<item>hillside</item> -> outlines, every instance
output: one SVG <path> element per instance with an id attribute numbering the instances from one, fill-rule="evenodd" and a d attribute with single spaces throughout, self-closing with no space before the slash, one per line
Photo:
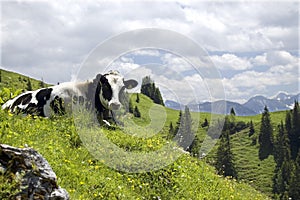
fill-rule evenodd
<path id="1" fill-rule="evenodd" d="M 255 132 L 250 138 L 249 135 L 249 127 L 243 130 L 232 135 L 231 136 L 232 147 L 235 158 L 235 164 L 237 168 L 238 174 L 239 179 L 240 179 L 251 185 L 258 190 L 270 196 L 272 195 L 272 181 L 275 165 L 273 154 L 266 159 L 261 161 L 258 157 L 259 144 L 258 143 L 258 136 L 260 128 L 261 115 L 257 115 L 255 116 L 243 116 L 236 117 L 236 121 L 241 121 L 248 122 L 253 121 Z M 276 135 L 278 130 L 277 126 L 281 121 L 285 119 L 285 111 L 271 113 L 271 117 L 274 135 Z M 216 145 L 207 158 L 207 162 L 213 164 L 216 154 L 216 150 L 219 145 Z"/>
<path id="2" fill-rule="evenodd" d="M 17 73 L 8 71 L 6 70 L 0 69 L 1 78 L 0 85 L 0 89 L 5 88 L 3 87 L 8 88 L 14 91 L 18 89 L 24 89 L 25 91 L 27 84 L 28 80 L 30 80 L 32 87 L 33 90 L 40 88 L 41 80 L 37 80 Z M 45 87 L 50 86 L 49 84 L 44 83 Z"/>
<path id="3" fill-rule="evenodd" d="M 22 116 L 13 115 L 1 110 L 0 115 L 1 122 L 0 127 L 0 142 L 18 147 L 30 146 L 40 152 L 48 161 L 57 175 L 58 179 L 58 184 L 69 192 L 72 199 L 267 199 L 267 196 L 258 192 L 248 185 L 233 180 L 225 179 L 215 174 L 214 168 L 202 161 L 185 154 L 174 162 L 162 169 L 154 171 L 139 173 L 128 173 L 116 170 L 107 166 L 104 161 L 93 157 L 81 141 L 85 142 L 85 138 L 80 139 L 73 120 L 71 117 L 65 116 L 48 119 L 38 117 Z M 140 94 L 140 103 L 135 102 L 135 95 L 131 95 L 134 105 L 138 106 L 142 117 L 133 119 L 135 125 L 130 130 L 133 135 L 129 136 L 127 131 L 120 128 L 114 130 L 102 129 L 102 134 L 119 147 L 133 152 L 137 151 L 150 152 L 161 148 L 161 146 L 168 143 L 165 137 L 167 133 L 169 122 L 175 123 L 178 118 L 178 112 L 171 109 L 166 109 L 167 120 L 162 129 L 159 133 L 152 136 L 145 137 L 151 130 L 155 132 L 155 126 L 149 127 L 149 132 L 145 133 L 141 126 L 146 126 L 152 124 L 149 112 L 158 114 L 161 107 L 153 104 L 150 99 Z M 91 135 L 99 136 L 99 132 L 95 129 L 89 129 Z M 101 148 L 101 152 L 109 157 L 110 150 Z M 205 133 L 204 129 L 200 128 L 198 135 L 203 136 Z M 6 183 L 2 188 L 6 186 L 14 191 L 13 185 Z M 209 117 L 209 114 L 204 113 L 202 117 Z M 19 77 L 15 73 L 10 77 Z M 75 116 L 75 122 L 81 116 Z M 0 175 L 2 180 L 5 175 Z M 126 115 L 131 118 L 132 116 Z"/>

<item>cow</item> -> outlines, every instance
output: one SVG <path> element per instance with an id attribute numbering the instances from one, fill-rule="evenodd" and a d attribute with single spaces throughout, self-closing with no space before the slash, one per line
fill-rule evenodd
<path id="1" fill-rule="evenodd" d="M 27 91 L 8 101 L 2 105 L 2 109 L 6 109 L 13 113 L 21 113 L 45 117 L 50 117 L 57 114 L 64 114 L 70 110 L 72 103 L 77 102 L 81 103 L 83 102 L 91 108 L 96 111 L 100 119 L 107 124 L 107 121 L 109 117 L 109 111 L 119 110 L 121 107 L 125 89 L 131 89 L 137 86 L 138 82 L 132 79 L 128 80 L 124 80 L 124 77 L 117 71 L 110 71 L 105 74 L 99 74 L 92 81 L 80 82 L 67 82 L 47 88 L 43 88 L 33 91 Z"/>

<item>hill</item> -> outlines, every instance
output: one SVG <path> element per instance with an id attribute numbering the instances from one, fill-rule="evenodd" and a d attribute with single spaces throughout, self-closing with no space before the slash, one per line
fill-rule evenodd
<path id="1" fill-rule="evenodd" d="M 6 70 L 0 69 L 1 78 L 0 85 L 0 89 L 4 88 L 8 88 L 14 91 L 18 89 L 26 89 L 26 86 L 28 82 L 28 80 L 30 80 L 32 87 L 33 90 L 37 89 L 41 87 L 41 80 L 37 80 L 17 73 L 8 71 Z M 50 84 L 44 83 L 45 88 L 46 87 L 51 85 Z"/>
<path id="2" fill-rule="evenodd" d="M 274 173 L 275 167 L 275 163 L 273 155 L 271 155 L 266 159 L 261 161 L 258 157 L 259 144 L 258 143 L 258 136 L 260 128 L 261 119 L 261 115 L 256 115 L 254 116 L 240 116 L 236 117 L 236 121 L 242 121 L 246 123 L 252 121 L 254 125 L 255 133 L 249 138 L 249 128 L 244 129 L 232 135 L 231 136 L 232 148 L 235 158 L 235 164 L 237 168 L 238 174 L 239 179 L 240 179 L 251 185 L 258 190 L 272 197 L 272 187 L 273 183 L 272 180 Z M 283 120 L 284 122 L 286 111 L 280 111 L 271 113 L 271 119 L 273 130 L 274 135 L 276 135 L 278 131 L 278 124 Z M 216 150 L 218 147 L 218 143 L 210 153 L 206 159 L 208 163 L 213 164 L 215 160 L 216 154 Z"/>
<path id="3" fill-rule="evenodd" d="M 57 175 L 58 179 L 58 184 L 69 192 L 72 199 L 267 199 L 267 197 L 246 184 L 217 176 L 214 169 L 203 161 L 185 154 L 181 156 L 174 162 L 163 168 L 152 171 L 140 173 L 130 173 L 124 172 L 108 167 L 104 161 L 96 158 L 90 153 L 85 145 L 83 145 L 84 139 L 77 131 L 78 128 L 75 123 L 78 116 L 58 116 L 51 119 L 36 117 L 13 115 L 1 110 L 0 113 L 1 122 L 0 127 L 1 133 L 0 137 L 2 143 L 18 147 L 30 146 L 40 152 L 48 161 Z M 156 126 L 151 127 L 153 120 L 150 113 L 160 112 L 158 108 L 163 108 L 153 103 L 147 96 L 140 95 L 140 103 L 135 102 L 135 95 L 131 95 L 135 107 L 137 105 L 141 113 L 142 118 L 133 118 L 134 126 L 130 127 L 132 135 L 128 135 L 128 132 L 121 128 L 112 129 L 103 129 L 101 134 L 107 138 L 120 148 L 132 152 L 140 151 L 145 152 L 150 152 L 159 149 L 168 142 L 165 137 L 167 133 L 169 122 L 175 123 L 178 118 L 178 112 L 171 109 L 166 109 L 166 122 L 159 133 L 149 136 L 142 127 L 149 127 L 149 132 L 154 131 Z M 110 150 L 103 148 L 98 150 L 110 158 Z M 99 136 L 100 132 L 95 129 L 89 129 L 91 135 Z M 7 183 L 2 187 L 14 189 L 14 185 Z M 201 128 L 198 134 L 202 135 L 206 131 Z M 91 123 L 87 119 L 81 123 Z M 205 112 L 202 116 L 209 117 Z M 130 119 L 133 116 L 127 115 Z M 6 175 L 1 174 L 1 178 Z M 160 123 L 159 119 L 156 123 Z"/>

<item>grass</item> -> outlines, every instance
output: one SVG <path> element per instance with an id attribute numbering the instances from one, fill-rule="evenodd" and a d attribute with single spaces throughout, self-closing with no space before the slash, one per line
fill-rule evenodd
<path id="1" fill-rule="evenodd" d="M 129 114 L 120 119 L 125 123 L 124 127 L 116 127 L 115 130 L 109 129 L 101 129 L 93 124 L 91 119 L 85 115 L 63 116 L 57 116 L 50 119 L 37 117 L 13 115 L 4 111 L 0 111 L 0 143 L 21 147 L 27 145 L 35 149 L 43 155 L 48 161 L 57 175 L 58 179 L 58 184 L 69 192 L 72 199 L 215 199 L 269 199 L 266 195 L 259 192 L 249 185 L 250 184 L 267 193 L 272 170 L 272 159 L 261 162 L 257 160 L 257 147 L 249 145 L 252 140 L 247 135 L 245 130 L 233 136 L 233 147 L 240 176 L 244 180 L 239 182 L 218 176 L 213 168 L 204 161 L 197 159 L 173 149 L 174 143 L 166 139 L 170 122 L 175 126 L 180 112 L 154 104 L 148 97 L 140 94 L 140 103 L 135 102 L 136 94 L 131 95 L 133 106 L 138 106 L 141 113 L 141 118 L 135 118 Z M 22 82 L 18 82 L 20 75 L 1 70 L 2 80 L 0 84 L 0 89 L 6 87 L 13 91 L 24 86 Z M 209 113 L 191 113 L 198 137 L 202 142 L 206 136 L 206 129 L 200 126 L 206 117 L 210 122 L 212 117 Z M 247 122 L 253 120 L 257 134 L 260 120 L 260 116 L 237 118 Z M 15 191 L 15 182 L 2 184 L 7 194 L 7 190 Z M 37 89 L 39 81 L 31 80 L 33 87 Z M 275 113 L 276 123 L 282 114 Z M 167 155 L 160 151 L 163 147 L 167 150 Z M 146 156 L 137 157 L 138 153 Z M 116 155 L 115 151 L 122 151 Z M 4 175 L 0 175 L 1 181 Z"/>
<path id="2" fill-rule="evenodd" d="M 238 177 L 242 180 L 251 185 L 258 190 L 272 197 L 272 180 L 275 167 L 275 163 L 273 155 L 270 155 L 267 159 L 263 160 L 259 160 L 258 155 L 259 146 L 258 141 L 259 130 L 260 130 L 261 115 L 257 115 L 255 116 L 236 116 L 236 121 L 241 121 L 248 122 L 253 121 L 255 132 L 256 133 L 249 138 L 249 129 L 247 128 L 231 136 L 232 150 L 234 154 L 235 159 L 235 163 L 238 173 Z M 278 130 L 277 125 L 282 121 L 284 121 L 285 117 L 286 111 L 280 111 L 271 113 L 271 119 L 273 130 L 274 138 L 277 134 Z M 209 155 L 207 159 L 210 164 L 214 162 L 218 145 L 217 144 Z M 255 139 L 256 144 L 252 144 Z"/>
<path id="3" fill-rule="evenodd" d="M 256 191 L 246 184 L 222 178 L 216 175 L 214 169 L 204 162 L 186 155 L 182 155 L 176 161 L 161 169 L 142 173 L 129 173 L 116 170 L 109 167 L 102 161 L 97 159 L 90 154 L 86 147 L 74 143 L 77 139 L 76 128 L 71 118 L 67 117 L 56 117 L 52 119 L 48 119 L 36 117 L 25 117 L 12 115 L 0 110 L 1 128 L 1 143 L 5 143 L 13 146 L 22 147 L 26 144 L 40 152 L 48 161 L 57 175 L 59 185 L 67 190 L 70 194 L 72 199 L 266 199 L 266 196 Z M 122 146 L 132 145 L 136 149 L 142 149 L 148 152 L 160 145 L 155 142 L 151 144 L 155 147 L 149 147 L 147 142 L 141 144 L 136 142 L 131 138 L 124 140 L 119 135 L 121 130 L 117 130 L 117 134 L 111 137 L 116 139 L 116 144 Z M 157 135 L 157 139 L 149 138 L 150 141 L 164 141 Z M 114 131 L 105 131 L 105 134 L 110 135 Z M 103 153 L 110 154 L 109 150 Z"/>
<path id="4" fill-rule="evenodd" d="M 33 91 L 34 90 L 40 88 L 40 83 L 41 81 L 31 78 L 27 76 L 22 75 L 17 73 L 8 71 L 6 70 L 0 69 L 1 75 L 0 88 L 8 88 L 14 92 L 15 91 L 21 89 L 25 89 L 29 78 L 30 81 L 32 86 Z M 50 86 L 50 85 L 45 83 L 45 87 Z"/>

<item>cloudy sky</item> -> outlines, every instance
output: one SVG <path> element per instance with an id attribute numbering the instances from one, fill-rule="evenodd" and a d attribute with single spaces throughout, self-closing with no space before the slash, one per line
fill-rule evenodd
<path id="1" fill-rule="evenodd" d="M 222 88 L 228 100 L 243 102 L 255 95 L 262 95 L 271 97 L 282 91 L 290 93 L 299 93 L 299 2 L 285 1 L 266 2 L 254 1 L 246 2 L 232 1 L 228 2 L 178 1 L 121 1 L 66 1 L 1 1 L 1 68 L 21 73 L 51 83 L 69 81 L 78 73 L 95 48 L 111 38 L 126 32 L 147 28 L 163 29 L 176 32 L 198 44 L 203 50 L 202 56 L 208 56 L 218 71 L 218 79 L 222 84 Z M 213 88 L 211 82 L 213 78 L 207 78 L 205 73 L 198 73 L 194 66 L 181 53 L 155 49 L 140 49 L 132 52 L 124 52 L 110 62 L 110 68 L 116 68 L 130 76 L 134 73 L 141 77 L 145 75 L 151 75 L 162 89 L 164 98 L 173 99 L 181 91 L 185 90 L 186 94 L 193 94 L 181 100 L 186 103 L 194 100 L 193 95 L 200 101 L 213 100 L 212 93 Z M 182 41 L 174 40 L 174 44 L 180 47 Z M 113 44 L 111 48 L 118 48 Z"/>

